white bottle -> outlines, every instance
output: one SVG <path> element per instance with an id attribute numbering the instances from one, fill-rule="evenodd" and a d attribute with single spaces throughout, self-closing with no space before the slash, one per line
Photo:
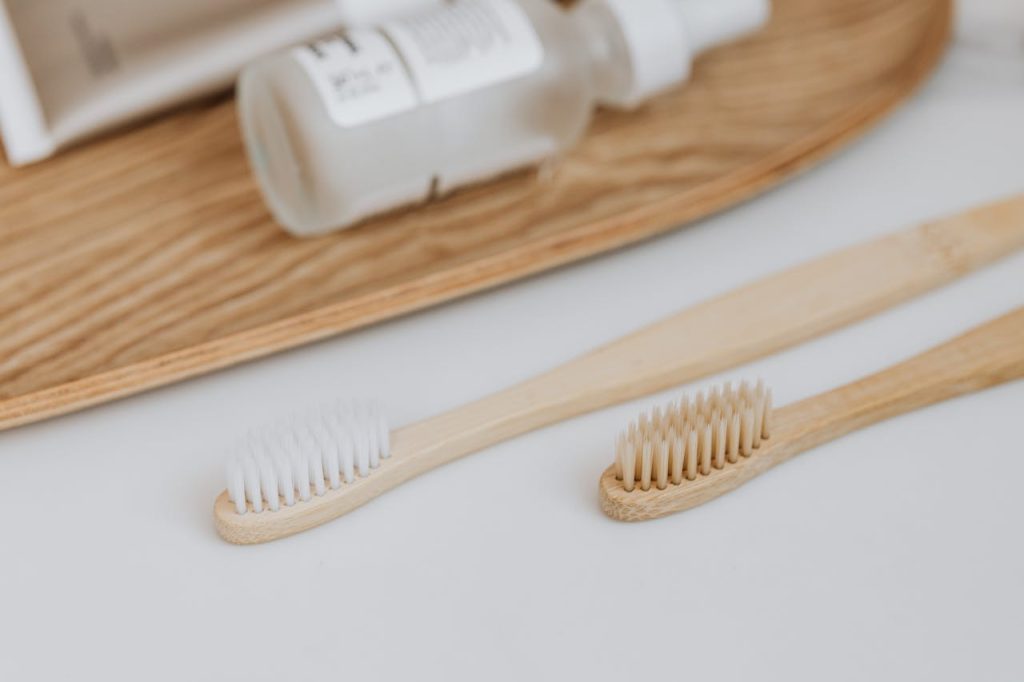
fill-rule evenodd
<path id="1" fill-rule="evenodd" d="M 597 105 L 630 108 L 687 79 L 694 56 L 702 50 L 750 32 L 767 22 L 770 0 L 586 0 L 569 12 L 546 0 L 456 0 L 443 8 L 385 24 L 378 30 L 358 29 L 257 62 L 243 72 L 238 91 L 239 111 L 251 163 L 274 217 L 294 235 L 309 236 L 347 227 L 378 213 L 427 200 L 452 189 L 543 161 L 568 149 L 582 136 Z"/>

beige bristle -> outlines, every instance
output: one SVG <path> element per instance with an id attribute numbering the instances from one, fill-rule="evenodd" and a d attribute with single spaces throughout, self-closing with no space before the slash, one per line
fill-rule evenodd
<path id="1" fill-rule="evenodd" d="M 672 485 L 679 485 L 683 479 L 683 475 L 685 456 L 685 442 L 682 436 L 675 434 L 671 442 L 670 460 L 671 479 Z"/>
<path id="2" fill-rule="evenodd" d="M 698 392 L 693 399 L 684 396 L 678 401 L 640 415 L 616 438 L 614 472 L 627 492 L 639 488 L 646 491 L 654 487 L 661 490 L 714 473 L 753 455 L 771 435 L 773 402 L 771 392 L 761 379 L 754 384 L 744 381 L 737 386 L 730 382 L 706 392 Z"/>
<path id="3" fill-rule="evenodd" d="M 751 455 L 753 451 L 753 435 L 754 417 L 752 409 L 748 408 L 743 411 L 741 423 L 741 454 L 746 457 Z"/>
<path id="4" fill-rule="evenodd" d="M 669 448 L 668 441 L 662 439 L 657 442 L 655 462 L 656 480 L 657 489 L 663 490 L 668 486 L 669 462 Z"/>
<path id="5" fill-rule="evenodd" d="M 762 438 L 762 435 L 764 408 L 763 398 L 755 404 L 753 409 L 754 415 L 754 424 L 752 432 L 752 447 L 756 449 L 760 447 Z"/>
<path id="6" fill-rule="evenodd" d="M 643 444 L 644 434 L 639 432 L 636 439 L 633 443 L 633 478 L 639 481 L 643 474 Z"/>
<path id="7" fill-rule="evenodd" d="M 712 430 L 710 425 L 704 425 L 701 430 L 700 457 L 700 466 L 699 468 L 701 475 L 708 475 L 711 470 L 712 446 Z"/>
<path id="8" fill-rule="evenodd" d="M 623 461 L 625 450 L 627 446 L 627 440 L 625 434 L 621 434 L 617 440 L 616 445 L 615 470 L 616 480 L 623 481 Z"/>
<path id="9" fill-rule="evenodd" d="M 728 438 L 729 442 L 727 457 L 728 463 L 734 463 L 738 461 L 740 452 L 740 443 L 741 431 L 740 414 L 732 414 L 729 424 L 729 434 Z"/>
<path id="10" fill-rule="evenodd" d="M 666 432 L 671 429 L 676 429 L 678 426 L 678 407 L 674 401 L 667 406 L 665 417 L 665 424 Z"/>
<path id="11" fill-rule="evenodd" d="M 644 440 L 641 458 L 641 471 L 640 486 L 642 490 L 646 491 L 650 489 L 652 477 L 653 456 L 652 445 L 649 440 Z"/>
<path id="12" fill-rule="evenodd" d="M 636 450 L 633 443 L 629 442 L 623 450 L 623 459 L 622 463 L 623 479 L 623 486 L 626 491 L 631 491 L 635 488 L 636 472 Z"/>
<path id="13" fill-rule="evenodd" d="M 713 466 L 717 469 L 723 469 L 726 463 L 727 433 L 727 425 L 725 421 L 719 418 L 715 421 L 716 429 L 715 429 Z"/>
<path id="14" fill-rule="evenodd" d="M 685 476 L 687 480 L 695 480 L 698 473 L 698 437 L 697 430 L 691 427 L 688 431 L 686 454 L 686 472 Z"/>

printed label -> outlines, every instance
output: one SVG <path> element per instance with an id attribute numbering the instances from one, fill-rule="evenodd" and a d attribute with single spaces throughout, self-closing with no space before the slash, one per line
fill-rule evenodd
<path id="1" fill-rule="evenodd" d="M 338 36 L 294 49 L 293 56 L 306 70 L 324 102 L 331 118 L 340 127 L 353 127 L 414 108 L 418 103 L 418 97 L 407 71 L 393 45 L 379 32 L 367 30 L 352 30 Z"/>
<path id="2" fill-rule="evenodd" d="M 521 7 L 512 0 L 457 0 L 444 9 L 409 20 L 390 23 L 384 29 L 402 55 L 423 101 L 433 102 L 525 75 L 539 68 L 543 62 L 543 47 L 529 19 Z"/>

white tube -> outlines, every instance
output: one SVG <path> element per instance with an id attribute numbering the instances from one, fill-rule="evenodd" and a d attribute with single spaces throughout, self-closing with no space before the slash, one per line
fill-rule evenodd
<path id="1" fill-rule="evenodd" d="M 54 152 L 55 145 L 48 131 L 43 112 L 30 73 L 23 57 L 18 39 L 5 4 L 0 0 L 0 83 L 2 87 L 0 94 L 0 130 L 9 163 L 19 165 L 48 156 Z"/>
<path id="2" fill-rule="evenodd" d="M 174 2 L 106 0 L 7 3 L 0 0 L 0 131 L 10 164 L 17 166 L 38 161 L 75 142 L 193 99 L 229 89 L 241 68 L 260 56 L 335 32 L 346 24 L 374 21 L 435 4 L 440 0 L 220 0 L 178 0 Z"/>

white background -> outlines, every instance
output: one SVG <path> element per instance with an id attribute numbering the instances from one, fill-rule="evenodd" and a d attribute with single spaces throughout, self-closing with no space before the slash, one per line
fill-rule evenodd
<path id="1" fill-rule="evenodd" d="M 760 276 L 837 248 L 1024 189 L 1024 61 L 1006 22 L 994 21 L 998 41 L 963 41 L 919 97 L 839 157 L 769 195 L 691 228 L 613 255 L 312 347 L 44 424 L 0 434 L 0 680 L 250 680 L 347 679 L 525 680 L 534 679 L 1022 680 L 1024 628 L 1024 447 L 1021 440 L 1024 382 L 958 400 L 860 432 L 789 463 L 728 497 L 692 512 L 645 525 L 619 525 L 601 516 L 595 488 L 616 431 L 653 399 L 609 410 L 524 437 L 435 472 L 324 528 L 274 545 L 239 549 L 220 542 L 211 525 L 211 504 L 221 488 L 222 448 L 249 426 L 340 395 L 382 399 L 395 425 L 423 418 L 515 382 L 658 318 Z M 881 368 L 1024 303 L 1024 253 L 847 330 L 727 374 L 767 378 L 784 404 Z"/>

